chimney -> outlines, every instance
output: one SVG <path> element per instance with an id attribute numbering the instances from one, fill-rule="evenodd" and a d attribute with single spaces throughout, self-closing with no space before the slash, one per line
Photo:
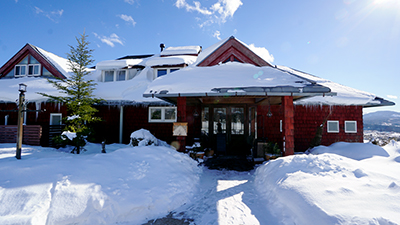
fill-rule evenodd
<path id="1" fill-rule="evenodd" d="M 165 46 L 166 45 L 162 43 L 160 44 L 161 52 L 164 50 Z"/>

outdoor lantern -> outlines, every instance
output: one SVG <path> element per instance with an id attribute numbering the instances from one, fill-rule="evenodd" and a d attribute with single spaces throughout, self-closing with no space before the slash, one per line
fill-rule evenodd
<path id="1" fill-rule="evenodd" d="M 23 83 L 20 83 L 19 86 L 19 91 L 22 92 L 26 92 L 26 89 L 27 85 Z"/>

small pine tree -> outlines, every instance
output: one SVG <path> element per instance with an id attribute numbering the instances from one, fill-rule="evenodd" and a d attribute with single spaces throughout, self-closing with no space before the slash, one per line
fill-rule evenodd
<path id="1" fill-rule="evenodd" d="M 77 41 L 77 46 L 75 47 L 69 45 L 70 49 L 70 53 L 67 53 L 67 57 L 72 74 L 70 78 L 62 79 L 58 78 L 54 79 L 48 79 L 49 84 L 50 83 L 62 93 L 67 95 L 65 96 L 54 96 L 43 93 L 38 93 L 44 96 L 48 97 L 54 101 L 66 104 L 68 110 L 68 114 L 72 116 L 65 120 L 66 125 L 65 130 L 75 132 L 78 136 L 71 142 L 75 147 L 72 153 L 76 152 L 78 155 L 80 152 L 82 147 L 86 145 L 85 138 L 90 134 L 90 123 L 100 121 L 100 118 L 94 117 L 94 115 L 98 110 L 92 107 L 94 103 L 98 103 L 102 100 L 94 97 L 93 93 L 96 83 L 92 80 L 85 80 L 84 77 L 90 73 L 86 67 L 93 63 L 92 54 L 93 50 L 88 47 L 89 43 L 86 39 L 85 31 L 79 38 L 75 37 Z"/>

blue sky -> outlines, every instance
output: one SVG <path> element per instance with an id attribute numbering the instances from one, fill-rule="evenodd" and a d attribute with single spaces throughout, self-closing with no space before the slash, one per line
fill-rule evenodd
<path id="1" fill-rule="evenodd" d="M 400 111 L 400 76 L 398 67 L 400 63 L 400 0 L 277 0 L 273 1 L 265 0 L 133 0 L 44 1 L 23 0 L 2 0 L 0 5 L 3 10 L 0 19 L 0 65 L 4 64 L 28 42 L 63 57 L 70 51 L 68 45 L 76 45 L 75 37 L 85 31 L 91 44 L 96 62 L 112 59 L 128 55 L 158 53 L 160 43 L 170 46 L 200 45 L 206 48 L 222 39 L 233 35 L 247 44 L 265 48 L 273 58 L 273 64 L 284 65 L 328 79 L 341 84 L 372 93 L 395 102 L 397 106 L 368 109 L 364 111 L 389 110 Z"/>

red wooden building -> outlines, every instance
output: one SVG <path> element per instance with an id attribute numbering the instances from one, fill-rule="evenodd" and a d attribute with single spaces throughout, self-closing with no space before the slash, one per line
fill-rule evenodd
<path id="1" fill-rule="evenodd" d="M 284 154 L 289 155 L 297 151 L 306 151 L 314 137 L 318 127 L 326 121 L 322 134 L 322 145 L 328 145 L 338 141 L 363 142 L 362 108 L 367 107 L 383 106 L 395 104 L 372 94 L 360 91 L 302 72 L 286 67 L 272 65 L 254 52 L 245 44 L 233 37 L 229 37 L 204 50 L 199 46 L 170 47 L 155 55 L 140 55 L 128 56 L 115 60 L 99 62 L 89 78 L 94 80 L 98 83 L 95 95 L 106 100 L 103 104 L 95 106 L 99 109 L 98 114 L 104 121 L 96 125 L 96 138 L 100 141 L 128 143 L 130 133 L 141 128 L 147 129 L 157 137 L 170 143 L 178 139 L 182 146 L 192 145 L 196 138 L 201 138 L 206 146 L 224 154 L 250 154 L 250 149 L 255 146 L 256 141 L 264 141 L 278 143 Z M 62 125 L 61 118 L 67 117 L 65 107 L 55 103 L 50 103 L 34 92 L 56 93 L 54 89 L 48 85 L 43 77 L 68 77 L 70 72 L 64 59 L 28 44 L 0 68 L 0 83 L 4 89 L 0 96 L 0 110 L 16 108 L 14 100 L 17 96 L 17 88 L 12 89 L 17 83 L 26 83 L 28 87 L 27 98 L 30 102 L 27 107 L 33 109 L 47 109 L 46 113 L 26 113 L 26 125 L 39 125 L 43 126 L 42 145 L 48 145 L 51 126 Z M 173 122 L 187 122 L 188 126 L 187 136 L 183 137 L 172 136 Z M 16 115 L 0 111 L 0 124 L 16 124 Z M 15 97 L 10 95 L 15 91 Z"/>

